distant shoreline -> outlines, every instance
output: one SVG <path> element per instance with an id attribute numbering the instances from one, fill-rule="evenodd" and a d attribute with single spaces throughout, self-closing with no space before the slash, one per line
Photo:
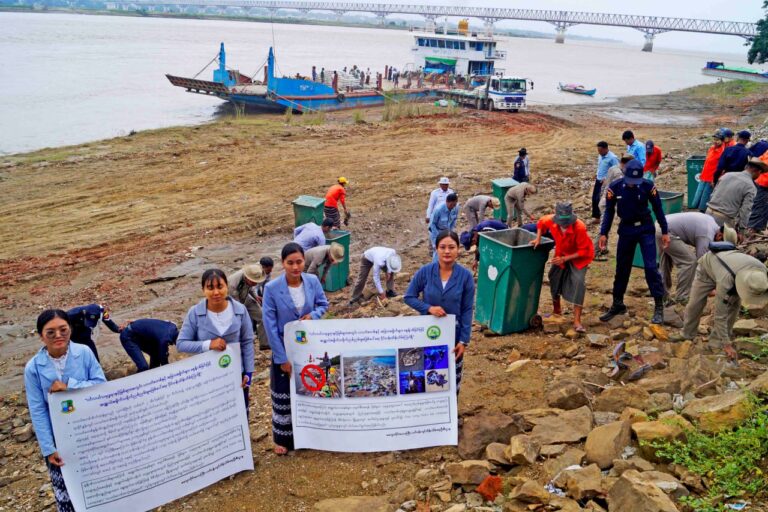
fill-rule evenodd
<path id="1" fill-rule="evenodd" d="M 207 15 L 199 14 L 167 13 L 160 13 L 145 11 L 126 11 L 106 10 L 72 9 L 59 7 L 38 9 L 29 6 L 7 5 L 1 5 L 0 12 L 14 12 L 42 14 L 53 13 L 150 18 L 159 18 L 201 20 L 217 20 L 249 22 L 287 24 L 294 25 L 331 26 L 354 28 L 368 28 L 407 31 L 412 27 L 391 22 L 385 24 L 331 20 L 288 18 L 278 18 L 262 16 Z M 495 30 L 495 35 L 533 39 L 553 39 L 556 35 L 541 32 L 507 29 Z M 621 43 L 621 41 L 613 39 L 574 35 L 569 35 L 569 39 L 583 41 L 614 43 Z"/>

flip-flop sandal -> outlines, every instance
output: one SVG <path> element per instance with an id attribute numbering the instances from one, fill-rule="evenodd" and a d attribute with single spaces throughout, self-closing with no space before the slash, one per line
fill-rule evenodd
<path id="1" fill-rule="evenodd" d="M 587 331 L 585 327 L 583 326 L 579 326 L 574 328 L 575 332 L 582 334 L 586 333 Z"/>

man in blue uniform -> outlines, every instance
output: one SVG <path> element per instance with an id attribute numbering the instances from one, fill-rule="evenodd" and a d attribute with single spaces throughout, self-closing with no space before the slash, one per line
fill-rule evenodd
<path id="1" fill-rule="evenodd" d="M 623 178 L 611 184 L 606 195 L 606 207 L 600 230 L 599 249 L 606 250 L 607 238 L 616 212 L 620 219 L 618 231 L 619 238 L 617 243 L 616 270 L 613 288 L 613 303 L 608 311 L 599 318 L 605 322 L 620 314 L 625 314 L 627 309 L 623 302 L 631 271 L 633 258 L 636 247 L 639 243 L 644 262 L 645 277 L 655 304 L 652 322 L 660 325 L 663 321 L 663 299 L 665 291 L 656 258 L 655 229 L 649 205 L 653 210 L 662 232 L 661 241 L 663 249 L 668 248 L 670 241 L 667 224 L 658 192 L 653 182 L 643 179 L 643 164 L 635 158 L 625 165 Z"/>
<path id="2" fill-rule="evenodd" d="M 178 334 L 178 328 L 173 322 L 147 318 L 133 321 L 124 328 L 120 335 L 120 340 L 126 352 L 136 365 L 137 373 L 168 364 L 169 345 L 175 345 Z M 148 366 L 143 353 L 150 355 L 150 361 Z"/>
<path id="3" fill-rule="evenodd" d="M 751 132 L 744 130 L 738 132 L 736 144 L 725 149 L 721 155 L 714 176 L 714 183 L 716 186 L 723 174 L 731 172 L 739 172 L 743 171 L 752 153 L 746 146 L 751 138 Z"/>
<path id="4" fill-rule="evenodd" d="M 97 329 L 100 320 L 113 332 L 117 333 L 121 332 L 121 328 L 110 318 L 108 310 L 99 304 L 87 304 L 89 305 L 79 306 L 66 311 L 72 328 L 71 341 L 89 346 L 98 362 L 99 358 L 95 344 L 93 331 Z"/>

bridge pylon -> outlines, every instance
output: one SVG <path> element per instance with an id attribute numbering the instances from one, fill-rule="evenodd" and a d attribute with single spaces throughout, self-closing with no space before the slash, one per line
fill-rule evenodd
<path id="1" fill-rule="evenodd" d="M 645 42 L 642 48 L 642 52 L 652 52 L 653 48 L 654 39 L 657 34 L 665 32 L 664 30 L 652 29 L 638 29 L 644 34 Z"/>
<path id="2" fill-rule="evenodd" d="M 375 14 L 378 19 L 378 24 L 383 26 L 386 22 L 386 18 L 388 14 L 389 13 L 383 12 L 376 12 Z"/>
<path id="3" fill-rule="evenodd" d="M 494 32 L 494 26 L 496 21 L 497 23 L 498 18 L 486 17 L 482 19 L 484 23 L 484 34 L 488 37 L 492 37 Z"/>
<path id="4" fill-rule="evenodd" d="M 566 29 L 576 24 L 574 23 L 570 23 L 562 21 L 552 22 L 552 23 L 556 28 L 556 32 L 555 43 L 560 44 L 564 44 L 565 40 Z"/>

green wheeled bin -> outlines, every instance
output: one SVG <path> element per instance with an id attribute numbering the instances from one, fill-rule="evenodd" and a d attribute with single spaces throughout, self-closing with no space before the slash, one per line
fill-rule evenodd
<path id="1" fill-rule="evenodd" d="M 659 191 L 662 205 L 662 209 L 666 215 L 682 212 L 683 206 L 683 193 L 675 192 L 669 192 Z M 639 245 L 636 248 L 633 260 L 633 266 L 639 268 L 644 268 L 643 260 Z M 655 224 L 656 219 L 655 215 L 651 209 L 651 216 Z"/>
<path id="2" fill-rule="evenodd" d="M 706 158 L 705 156 L 697 155 L 693 155 L 686 159 L 687 183 L 687 208 L 691 209 L 695 206 L 692 204 L 700 179 L 700 175 L 704 165 Z"/>
<path id="3" fill-rule="evenodd" d="M 495 210 L 493 214 L 494 218 L 503 221 L 501 222 L 506 222 L 508 213 L 506 207 L 504 199 L 507 192 L 510 188 L 519 184 L 517 181 L 511 178 L 501 178 L 492 180 L 492 195 L 500 200 L 500 208 Z"/>
<path id="4" fill-rule="evenodd" d="M 293 206 L 296 227 L 312 222 L 321 226 L 324 216 L 324 207 L 325 199 L 306 195 L 301 195 L 292 202 Z"/>
<path id="5" fill-rule="evenodd" d="M 537 313 L 545 264 L 555 241 L 544 237 L 536 250 L 528 243 L 536 238 L 533 233 L 519 228 L 490 232 L 480 232 L 479 248 L 480 254 L 475 313 L 475 320 L 495 333 L 504 334 L 523 331 L 529 328 L 531 320 Z"/>
<path id="6" fill-rule="evenodd" d="M 345 248 L 344 259 L 331 267 L 326 278 L 323 288 L 326 292 L 332 292 L 340 290 L 347 286 L 347 281 L 349 276 L 350 262 L 350 232 L 343 230 L 332 230 L 326 236 L 327 246 L 334 242 L 341 244 Z M 319 269 L 319 273 L 322 277 L 324 270 L 324 264 Z"/>

